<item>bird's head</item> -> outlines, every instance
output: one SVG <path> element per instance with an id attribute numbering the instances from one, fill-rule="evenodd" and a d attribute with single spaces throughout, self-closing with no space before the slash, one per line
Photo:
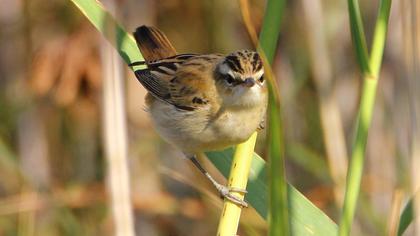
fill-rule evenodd
<path id="1" fill-rule="evenodd" d="M 219 91 L 219 94 L 224 105 L 231 107 L 245 107 L 262 105 L 266 103 L 267 91 L 265 83 L 263 64 L 261 59 L 257 52 L 246 50 L 239 50 L 228 55 L 223 59 L 220 62 L 216 67 L 215 72 L 216 86 Z"/>

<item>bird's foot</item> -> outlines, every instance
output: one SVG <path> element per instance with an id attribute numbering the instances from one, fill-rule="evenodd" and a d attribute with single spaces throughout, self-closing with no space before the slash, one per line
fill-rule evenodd
<path id="1" fill-rule="evenodd" d="M 237 192 L 236 193 L 246 194 L 248 190 L 231 187 L 228 187 L 220 184 L 216 184 L 216 186 L 215 186 L 219 193 L 222 198 L 226 199 L 231 202 L 241 207 L 248 207 L 248 203 L 236 196 L 231 193 Z"/>

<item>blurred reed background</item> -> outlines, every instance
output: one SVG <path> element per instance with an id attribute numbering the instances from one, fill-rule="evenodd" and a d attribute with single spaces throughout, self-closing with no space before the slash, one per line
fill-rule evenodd
<path id="1" fill-rule="evenodd" d="M 109 48 L 98 33 L 68 0 L 0 0 L 0 116 L 0 235 L 113 235 L 115 224 L 112 214 L 111 200 L 113 196 L 108 184 L 107 169 L 110 163 L 106 157 L 117 146 L 129 169 L 129 173 L 117 171 L 117 178 L 129 174 L 134 226 L 137 235 L 215 235 L 222 203 L 204 178 L 186 161 L 181 158 L 182 154 L 162 141 L 156 134 L 144 109 L 144 90 L 127 67 L 118 70 L 119 58 L 113 59 Z M 280 83 L 284 118 L 287 179 L 337 223 L 340 213 L 348 158 L 352 143 L 361 84 L 361 78 L 352 46 L 346 2 L 327 0 L 288 1 L 284 14 L 278 50 L 274 68 Z M 353 235 L 394 235 L 400 210 L 417 187 L 419 157 L 415 158 L 420 132 L 412 127 L 418 120 L 420 107 L 419 65 L 420 5 L 414 0 L 393 1 L 387 42 L 367 149 L 367 161 L 363 177 L 360 200 Z M 242 20 L 239 1 L 205 0 L 121 0 L 113 2 L 115 17 L 130 31 L 143 24 L 156 25 L 165 32 L 180 52 L 230 52 L 237 49 L 254 47 Z M 264 235 L 268 225 L 251 209 L 246 209 L 241 219 L 239 235 Z M 107 78 L 116 74 L 121 75 L 123 99 L 120 104 L 109 105 L 105 91 Z M 370 41 L 375 20 L 378 1 L 360 1 L 367 36 Z M 116 128 L 110 140 L 105 138 L 107 120 L 105 110 L 113 105 L 117 111 L 124 114 L 115 116 L 122 126 Z M 251 0 L 249 12 L 254 26 L 260 30 L 265 4 L 263 0 Z M 263 154 L 266 150 L 259 145 L 256 152 Z M 405 235 L 415 235 L 411 227 Z M 125 101 L 125 108 L 117 107 Z M 265 135 L 259 135 L 260 143 Z"/>

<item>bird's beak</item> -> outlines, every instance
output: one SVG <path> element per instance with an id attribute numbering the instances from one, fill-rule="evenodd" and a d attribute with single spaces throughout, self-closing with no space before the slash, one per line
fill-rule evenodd
<path id="1" fill-rule="evenodd" d="M 252 78 L 248 78 L 244 80 L 242 84 L 245 86 L 250 88 L 254 86 L 255 84 L 255 80 Z"/>

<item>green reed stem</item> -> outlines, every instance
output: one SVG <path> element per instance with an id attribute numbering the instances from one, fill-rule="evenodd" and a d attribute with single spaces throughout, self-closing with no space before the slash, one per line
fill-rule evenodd
<path id="1" fill-rule="evenodd" d="M 287 184 L 285 175 L 284 156 L 284 147 L 282 121 L 280 106 L 278 86 L 276 86 L 276 82 L 273 75 L 268 67 L 273 62 L 276 52 L 278 39 L 280 30 L 280 26 L 285 4 L 285 0 L 268 0 L 263 25 L 260 35 L 260 42 L 259 46 L 266 61 L 266 76 L 272 78 L 267 78 L 269 90 L 268 121 L 268 157 L 269 163 L 268 165 L 269 197 L 269 236 L 290 235 Z"/>
<path id="2" fill-rule="evenodd" d="M 366 145 L 368 136 L 368 131 L 371 123 L 374 106 L 376 91 L 386 38 L 387 28 L 391 4 L 391 0 L 381 0 L 373 38 L 371 54 L 369 58 L 367 52 L 363 27 L 359 8 L 357 0 L 348 0 L 350 23 L 353 41 L 356 51 L 357 57 L 363 76 L 363 86 L 357 122 L 357 126 L 355 140 L 353 147 L 347 175 L 347 180 L 345 198 L 339 225 L 338 235 L 342 236 L 349 235 L 353 221 L 357 205 L 358 194 L 359 195 L 365 156 Z"/>

